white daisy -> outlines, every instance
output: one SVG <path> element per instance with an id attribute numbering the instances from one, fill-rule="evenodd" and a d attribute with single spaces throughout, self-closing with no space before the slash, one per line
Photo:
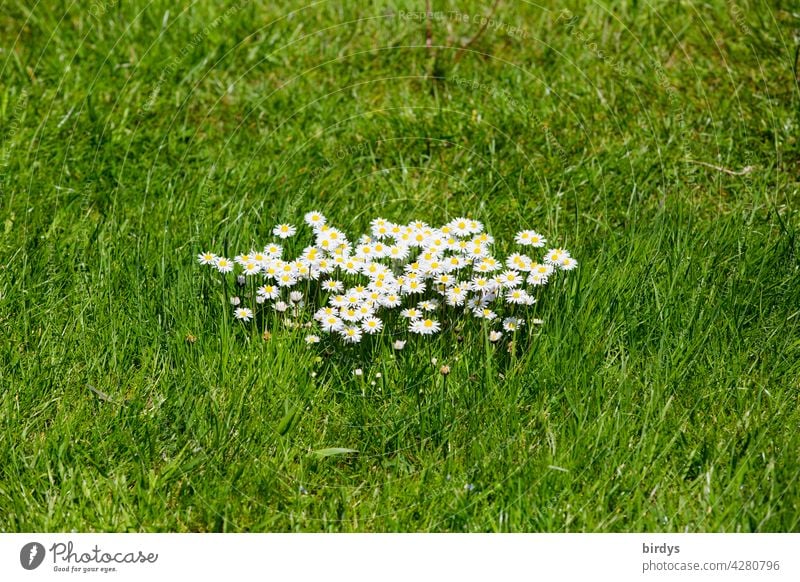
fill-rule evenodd
<path id="1" fill-rule="evenodd" d="M 258 296 L 263 297 L 266 299 L 273 299 L 277 298 L 280 292 L 279 288 L 276 285 L 266 284 L 259 287 L 257 291 Z"/>
<path id="2" fill-rule="evenodd" d="M 319 343 L 320 341 L 320 337 L 316 335 L 310 334 L 305 337 L 305 343 L 309 345 Z"/>
<path id="3" fill-rule="evenodd" d="M 532 230 L 524 230 L 517 233 L 515 237 L 515 241 L 517 244 L 535 247 L 543 247 L 546 243 L 546 239 L 539 234 Z"/>
<path id="4" fill-rule="evenodd" d="M 344 284 L 340 281 L 331 279 L 323 282 L 321 286 L 323 290 L 330 292 L 341 293 L 344 288 Z"/>
<path id="5" fill-rule="evenodd" d="M 253 313 L 251 309 L 245 307 L 241 307 L 234 310 L 235 318 L 242 321 L 247 322 L 251 321 L 253 317 Z"/>
<path id="6" fill-rule="evenodd" d="M 362 328 L 365 333 L 370 334 L 374 334 L 380 332 L 383 328 L 383 323 L 381 319 L 374 317 L 367 317 L 362 322 Z"/>
<path id="7" fill-rule="evenodd" d="M 282 239 L 286 239 L 292 237 L 297 232 L 296 227 L 290 224 L 284 223 L 276 226 L 272 231 L 274 235 Z"/>
<path id="8" fill-rule="evenodd" d="M 520 318 L 514 317 L 508 317 L 503 320 L 503 326 L 504 330 L 510 332 L 514 332 L 520 329 L 524 324 L 524 320 Z"/>
<path id="9" fill-rule="evenodd" d="M 317 229 L 321 227 L 326 223 L 326 219 L 324 215 L 317 211 L 312 211 L 304 214 L 304 220 L 307 224 L 313 228 Z"/>
<path id="10" fill-rule="evenodd" d="M 198 255 L 198 260 L 201 265 L 214 265 L 217 257 L 215 254 L 208 252 L 203 252 Z"/>
<path id="11" fill-rule="evenodd" d="M 362 332 L 360 328 L 355 326 L 348 326 L 340 330 L 339 333 L 345 343 L 357 343 L 361 341 L 362 336 Z"/>
<path id="12" fill-rule="evenodd" d="M 403 317 L 413 321 L 420 318 L 422 314 L 418 309 L 414 308 L 406 308 L 401 311 L 400 314 Z"/>
<path id="13" fill-rule="evenodd" d="M 441 327 L 438 321 L 430 319 L 419 319 L 411 321 L 409 330 L 413 333 L 424 335 L 429 335 L 440 331 Z"/>
<path id="14" fill-rule="evenodd" d="M 338 331 L 343 329 L 344 325 L 342 320 L 334 315 L 327 315 L 321 319 L 320 326 L 322 330 L 329 333 Z"/>
<path id="15" fill-rule="evenodd" d="M 492 330 L 489 334 L 489 338 L 490 342 L 495 342 L 499 341 L 502 337 L 502 332 Z"/>
<path id="16" fill-rule="evenodd" d="M 219 272 L 224 274 L 229 273 L 233 271 L 233 263 L 228 259 L 224 257 L 217 257 L 214 263 Z"/>

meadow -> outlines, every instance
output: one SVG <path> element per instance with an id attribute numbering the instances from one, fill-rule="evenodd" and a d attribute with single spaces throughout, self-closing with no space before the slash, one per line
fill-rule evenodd
<path id="1" fill-rule="evenodd" d="M 798 70 L 800 15 L 789 3 L 757 0 L 690 2 L 434 2 L 427 18 L 424 1 L 214 2 L 37 0 L 0 5 L 0 531 L 649 532 L 783 532 L 800 530 L 800 78 Z M 553 280 L 530 311 L 525 335 L 514 345 L 487 342 L 481 328 L 452 326 L 397 351 L 388 338 L 356 346 L 305 343 L 306 330 L 271 325 L 265 335 L 235 321 L 217 282 L 196 260 L 201 251 L 233 254 L 268 244 L 276 223 L 299 224 L 307 211 L 319 210 L 354 238 L 377 216 L 402 223 L 417 219 L 436 225 L 462 215 L 484 222 L 502 253 L 512 252 L 515 232 L 530 227 L 573 253 L 579 268 Z"/>

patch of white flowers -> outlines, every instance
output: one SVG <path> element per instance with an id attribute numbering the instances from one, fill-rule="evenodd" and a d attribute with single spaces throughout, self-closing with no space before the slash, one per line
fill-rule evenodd
<path id="1" fill-rule="evenodd" d="M 516 314 L 521 308 L 535 304 L 534 289 L 546 285 L 556 272 L 573 270 L 579 263 L 565 250 L 557 247 L 541 252 L 540 260 L 518 251 L 501 260 L 491 254 L 494 239 L 479 221 L 468 218 L 457 218 L 440 227 L 433 227 L 421 221 L 400 225 L 378 217 L 371 222 L 370 232 L 351 243 L 344 232 L 330 225 L 321 213 L 313 211 L 305 214 L 305 222 L 313 231 L 313 245 L 305 247 L 297 258 L 284 258 L 283 241 L 296 235 L 298 229 L 292 224 L 277 224 L 272 233 L 282 241 L 269 243 L 260 251 L 254 250 L 231 259 L 208 252 L 198 254 L 198 263 L 238 278 L 240 284 L 257 286 L 252 307 L 235 305 L 234 318 L 247 323 L 256 318 L 256 311 L 267 309 L 282 314 L 290 310 L 295 317 L 307 306 L 314 306 L 313 318 L 320 333 L 336 336 L 346 344 L 358 344 L 365 336 L 383 333 L 393 311 L 399 312 L 399 320 L 411 334 L 432 335 L 442 330 L 441 318 L 449 311 L 455 310 L 486 321 L 487 326 L 500 321 L 499 329 L 490 331 L 490 341 L 497 342 L 506 333 L 514 333 L 524 326 L 525 320 Z M 547 240 L 534 230 L 523 230 L 515 235 L 515 242 L 531 254 L 545 247 Z M 312 344 L 321 341 L 318 334 L 307 336 L 306 342 Z M 401 350 L 406 342 L 398 339 L 392 346 Z"/>

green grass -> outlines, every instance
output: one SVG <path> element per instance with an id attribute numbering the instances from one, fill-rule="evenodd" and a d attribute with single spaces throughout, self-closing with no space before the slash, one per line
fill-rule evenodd
<path id="1" fill-rule="evenodd" d="M 0 455 L 0 531 L 800 531 L 800 260 L 799 255 L 800 95 L 795 74 L 797 13 L 765 1 L 570 3 L 571 20 L 556 3 L 501 2 L 490 26 L 475 37 L 489 2 L 434 2 L 433 48 L 425 49 L 425 23 L 400 11 L 423 11 L 425 2 L 325 2 L 310 8 L 286 2 L 239 2 L 226 12 L 219 2 L 96 2 L 86 5 L 50 0 L 0 4 Z M 275 330 L 268 343 L 224 322 L 225 309 L 194 259 L 201 249 L 232 253 L 266 242 L 276 221 L 295 221 L 315 207 L 355 236 L 378 214 L 404 223 L 415 217 L 435 223 L 467 212 L 484 221 L 506 251 L 517 229 L 531 226 L 572 251 L 581 266 L 549 287 L 530 316 L 543 319 L 516 358 L 470 334 L 460 344 L 452 331 L 394 354 L 386 342 L 371 350 L 306 350 L 300 332 Z M 334 446 L 359 452 L 324 457 L 311 452 Z M 437 372 L 442 363 L 453 369 L 446 379 Z"/>

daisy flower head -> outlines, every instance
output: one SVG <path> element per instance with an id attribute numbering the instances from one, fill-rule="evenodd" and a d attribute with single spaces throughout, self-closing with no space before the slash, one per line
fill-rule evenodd
<path id="1" fill-rule="evenodd" d="M 245 322 L 251 321 L 253 317 L 253 313 L 251 309 L 244 307 L 239 307 L 234 310 L 235 319 Z"/>
<path id="2" fill-rule="evenodd" d="M 290 287 L 296 284 L 297 280 L 292 273 L 283 273 L 278 276 L 277 280 L 279 287 Z"/>
<path id="3" fill-rule="evenodd" d="M 340 281 L 331 279 L 323 282 L 321 286 L 323 290 L 330 292 L 339 293 L 343 291 L 345 285 Z"/>
<path id="4" fill-rule="evenodd" d="M 280 292 L 279 288 L 276 285 L 266 284 L 261 286 L 257 289 L 257 293 L 259 297 L 263 297 L 266 299 L 273 299 L 277 298 Z"/>
<path id="5" fill-rule="evenodd" d="M 441 327 L 438 321 L 431 319 L 418 319 L 411 322 L 409 330 L 413 333 L 424 335 L 430 335 L 440 331 Z"/>
<path id="6" fill-rule="evenodd" d="M 422 311 L 433 311 L 438 308 L 438 302 L 434 300 L 425 300 L 420 302 L 417 306 L 418 309 Z"/>
<path id="7" fill-rule="evenodd" d="M 518 286 L 522 283 L 523 279 L 521 275 L 517 271 L 511 270 L 505 271 L 497 277 L 497 282 L 505 288 L 513 288 Z"/>
<path id="8" fill-rule="evenodd" d="M 524 230 L 517 233 L 515 237 L 515 243 L 522 245 L 536 247 L 543 247 L 546 243 L 546 239 L 536 232 L 532 230 Z"/>
<path id="9" fill-rule="evenodd" d="M 362 337 L 362 332 L 360 328 L 355 326 L 348 326 L 342 328 L 339 332 L 342 339 L 345 343 L 357 343 L 361 341 Z"/>
<path id="10" fill-rule="evenodd" d="M 539 273 L 535 273 L 531 272 L 525 281 L 532 286 L 541 286 L 547 284 L 548 280 L 548 277 Z"/>
<path id="11" fill-rule="evenodd" d="M 295 235 L 297 231 L 296 227 L 292 225 L 287 223 L 276 225 L 272 232 L 274 235 L 282 239 L 286 239 L 291 237 Z"/>
<path id="12" fill-rule="evenodd" d="M 503 320 L 503 327 L 505 331 L 510 332 L 514 332 L 520 329 L 524 324 L 524 320 L 520 318 L 512 317 L 508 317 Z"/>
<path id="13" fill-rule="evenodd" d="M 344 328 L 344 324 L 342 320 L 338 317 L 334 315 L 327 315 L 321 319 L 320 326 L 322 330 L 328 333 L 337 332 Z"/>
<path id="14" fill-rule="evenodd" d="M 394 350 L 398 351 L 402 350 L 405 346 L 407 341 L 403 340 L 397 340 L 393 342 L 393 346 L 392 346 Z"/>
<path id="15" fill-rule="evenodd" d="M 253 259 L 252 255 L 248 254 L 242 254 L 234 257 L 234 262 L 239 264 L 243 266 L 248 262 L 252 261 Z"/>
<path id="16" fill-rule="evenodd" d="M 490 342 L 494 343 L 498 341 L 502 338 L 502 332 L 493 330 L 489 333 L 489 338 Z"/>
<path id="17" fill-rule="evenodd" d="M 278 301 L 273 304 L 273 306 L 274 310 L 280 313 L 283 313 L 287 311 L 289 307 L 288 304 L 283 301 Z"/>
<path id="18" fill-rule="evenodd" d="M 458 306 L 462 305 L 466 299 L 469 288 L 469 283 L 458 283 L 446 291 L 446 298 L 448 305 L 454 306 Z"/>
<path id="19" fill-rule="evenodd" d="M 560 268 L 567 271 L 575 269 L 578 265 L 578 263 L 573 257 L 567 256 L 568 257 L 563 257 L 559 263 Z"/>
<path id="20" fill-rule="evenodd" d="M 454 219 L 447 225 L 452 233 L 459 237 L 463 237 L 467 236 L 471 234 L 470 225 L 471 221 L 468 219 L 463 217 L 459 217 Z"/>
<path id="21" fill-rule="evenodd" d="M 303 299 L 303 293 L 299 291 L 292 291 L 289 296 L 292 303 L 300 303 Z"/>
<path id="22" fill-rule="evenodd" d="M 229 273 L 233 271 L 233 263 L 228 259 L 224 257 L 216 257 L 214 264 L 219 272 L 225 274 Z"/>
<path id="23" fill-rule="evenodd" d="M 305 336 L 305 343 L 309 345 L 315 344 L 320 342 L 320 337 L 316 335 L 312 334 Z"/>
<path id="24" fill-rule="evenodd" d="M 570 257 L 569 252 L 563 249 L 557 248 L 553 248 L 555 249 L 550 249 L 544 258 L 545 262 L 554 265 L 559 264 L 566 258 Z"/>
<path id="25" fill-rule="evenodd" d="M 375 334 L 379 332 L 383 329 L 383 322 L 381 319 L 374 317 L 366 317 L 362 322 L 362 329 L 365 333 L 370 334 Z"/>
<path id="26" fill-rule="evenodd" d="M 198 256 L 198 262 L 202 265 L 214 265 L 215 261 L 217 257 L 214 253 L 206 252 L 201 252 Z"/>
<path id="27" fill-rule="evenodd" d="M 324 215 L 317 211 L 310 211 L 304 215 L 304 221 L 310 226 L 315 229 L 318 229 L 324 225 L 327 221 Z"/>
<path id="28" fill-rule="evenodd" d="M 497 314 L 493 311 L 487 307 L 478 307 L 473 310 L 473 313 L 476 317 L 490 321 L 496 318 Z"/>
<path id="29" fill-rule="evenodd" d="M 418 309 L 414 308 L 406 308 L 401 311 L 400 315 L 403 317 L 413 321 L 421 318 L 422 314 Z"/>
<path id="30" fill-rule="evenodd" d="M 243 270 L 245 275 L 251 276 L 260 273 L 262 268 L 261 264 L 254 261 L 249 261 L 243 265 Z"/>
<path id="31" fill-rule="evenodd" d="M 512 304 L 527 305 L 530 299 L 529 294 L 525 290 L 521 289 L 511 289 L 507 294 L 505 299 L 507 303 Z"/>
<path id="32" fill-rule="evenodd" d="M 383 296 L 379 302 L 383 307 L 390 308 L 394 308 L 400 306 L 402 301 L 401 297 L 395 293 L 390 293 Z"/>
<path id="33" fill-rule="evenodd" d="M 273 258 L 279 258 L 282 256 L 283 250 L 282 246 L 275 243 L 270 243 L 264 247 L 264 252 L 268 257 Z"/>

